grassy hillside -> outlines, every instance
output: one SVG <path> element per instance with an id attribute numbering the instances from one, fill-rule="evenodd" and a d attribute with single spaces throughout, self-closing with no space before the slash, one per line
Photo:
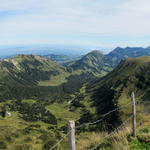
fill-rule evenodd
<path id="1" fill-rule="evenodd" d="M 68 77 L 68 71 L 66 71 L 66 68 L 48 59 L 39 56 L 31 55 L 20 55 L 10 59 L 5 59 L 0 61 L 0 92 L 1 90 L 0 96 L 2 100 L 6 99 L 19 98 L 36 98 L 36 99 L 44 97 L 56 97 L 56 94 L 57 94 L 59 98 L 59 95 L 65 95 L 63 90 L 63 86 L 58 86 L 60 85 L 65 82 L 66 82 L 65 79 L 67 75 Z M 59 82 L 52 81 L 54 80 L 58 80 L 61 75 L 63 80 L 59 80 Z M 49 86 L 44 86 L 43 82 L 47 82 L 45 83 Z M 58 93 L 56 93 L 52 92 L 55 91 L 58 90 Z"/>
<path id="2" fill-rule="evenodd" d="M 75 61 L 72 62 L 67 64 L 67 67 L 69 67 L 74 70 L 81 70 L 85 72 L 92 72 L 93 75 L 98 76 L 103 76 L 107 73 L 111 71 L 112 67 L 111 64 L 111 60 L 105 56 L 99 51 L 93 51 L 84 56 L 79 60 Z"/>
<path id="3" fill-rule="evenodd" d="M 65 74 L 66 72 L 65 68 L 50 60 L 39 56 L 29 55 L 20 55 L 15 57 L 14 58 L 1 60 L 0 63 L 1 70 L 0 75 L 1 82 L 10 83 L 6 81 L 8 81 L 15 82 L 19 84 L 26 85 L 36 85 L 39 83 L 37 82 L 48 80 L 52 77 L 50 76 L 57 76 L 55 75 Z"/>
<path id="4" fill-rule="evenodd" d="M 105 113 L 122 105 L 129 103 L 131 100 L 131 92 L 134 91 L 138 100 L 136 101 L 149 101 L 150 79 L 150 57 L 148 56 L 142 56 L 144 57 L 136 58 L 132 58 L 122 61 L 114 70 L 104 77 L 98 80 L 96 80 L 87 85 L 86 89 L 87 95 L 89 100 L 90 98 L 92 102 L 93 100 L 93 107 L 96 107 L 96 112 L 98 116 L 100 116 Z M 111 128 L 112 125 L 118 124 L 131 113 L 131 108 L 128 108 L 124 110 L 119 112 L 114 113 L 107 121 L 106 120 L 108 128 Z"/>
<path id="5" fill-rule="evenodd" d="M 149 114 L 150 106 L 149 99 L 150 79 L 149 81 L 150 75 L 150 56 L 145 56 L 138 58 L 132 58 L 122 61 L 114 70 L 104 77 L 98 80 L 91 82 L 86 86 L 86 90 L 84 99 L 91 103 L 89 107 L 95 108 L 95 120 L 99 119 L 102 115 L 118 107 L 126 104 L 131 102 L 131 92 L 134 91 L 136 96 L 136 102 L 139 102 L 136 106 L 137 114 L 137 138 L 132 138 L 131 121 L 130 119 L 127 124 L 118 132 L 112 136 L 103 140 L 102 139 L 109 134 L 105 131 L 112 131 L 128 118 L 132 113 L 131 104 L 126 108 L 124 108 L 111 114 L 107 117 L 99 124 L 93 127 L 96 132 L 88 132 L 80 133 L 79 137 L 78 148 L 82 150 L 83 149 L 90 149 L 97 145 L 97 144 L 101 142 L 101 146 L 96 149 L 99 150 L 121 150 L 119 149 L 126 150 L 126 149 L 133 150 L 146 150 L 150 149 L 150 143 L 149 139 L 150 131 L 149 120 L 150 116 Z M 142 103 L 146 103 L 143 106 Z"/>
<path id="6" fill-rule="evenodd" d="M 45 80 L 49 80 L 52 75 L 57 75 L 65 72 L 66 71 L 65 68 L 50 60 L 43 57 L 32 55 L 20 55 L 11 59 L 7 59 L 3 61 L 5 62 L 6 61 L 14 66 L 14 71 L 19 72 L 18 75 L 20 77 L 24 79 L 24 80 L 28 80 L 30 82 L 35 82 L 36 85 L 38 81 Z"/>
<path id="7" fill-rule="evenodd" d="M 91 87 L 92 89 L 92 86 L 96 89 L 102 86 L 106 86 L 117 91 L 119 89 L 123 90 L 123 89 L 127 88 L 129 90 L 137 92 L 138 96 L 139 94 L 141 98 L 144 98 L 145 92 L 148 92 L 144 90 L 146 89 L 149 90 L 149 77 L 150 67 L 149 65 L 150 61 L 150 57 L 148 56 L 141 56 L 143 57 L 135 58 L 130 58 L 126 60 L 121 61 L 121 63 L 110 73 L 101 79 L 97 80 Z M 138 91 L 142 91 L 139 93 L 138 95 Z M 141 92 L 143 92 L 142 96 L 141 93 Z"/>

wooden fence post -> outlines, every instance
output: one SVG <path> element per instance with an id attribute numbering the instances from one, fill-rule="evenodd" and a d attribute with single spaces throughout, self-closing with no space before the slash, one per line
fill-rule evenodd
<path id="1" fill-rule="evenodd" d="M 68 146 L 69 150 L 76 150 L 75 139 L 75 124 L 74 120 L 72 120 L 68 122 L 68 133 L 70 130 L 70 133 L 68 135 Z"/>
<path id="2" fill-rule="evenodd" d="M 131 95 L 132 103 L 132 115 L 133 113 L 132 120 L 132 126 L 133 132 L 133 136 L 136 137 L 136 113 L 135 100 L 135 95 L 133 91 Z"/>

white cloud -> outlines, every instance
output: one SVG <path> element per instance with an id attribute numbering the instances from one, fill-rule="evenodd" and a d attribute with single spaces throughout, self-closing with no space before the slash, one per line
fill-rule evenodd
<path id="1" fill-rule="evenodd" d="M 4 37 L 6 38 L 15 35 L 16 39 L 20 36 L 28 36 L 32 35 L 34 38 L 34 35 L 43 34 L 47 35 L 54 34 L 65 34 L 80 33 L 99 34 L 115 36 L 117 35 L 120 36 L 135 36 L 146 35 L 150 34 L 149 25 L 150 27 L 150 19 L 149 21 L 150 13 L 150 0 L 128 0 L 124 1 L 120 0 L 12 0 L 0 0 L 0 13 L 12 11 L 17 12 L 13 15 L 0 15 L 0 38 Z"/>

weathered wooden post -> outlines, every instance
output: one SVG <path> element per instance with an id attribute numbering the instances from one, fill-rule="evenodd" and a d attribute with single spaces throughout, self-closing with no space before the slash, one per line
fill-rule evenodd
<path id="1" fill-rule="evenodd" d="M 76 150 L 75 139 L 75 124 L 74 120 L 72 120 L 68 122 L 68 132 L 70 132 L 68 135 L 68 146 L 69 150 Z"/>
<path id="2" fill-rule="evenodd" d="M 136 113 L 135 100 L 135 95 L 133 91 L 131 95 L 132 103 L 132 115 L 133 113 L 132 120 L 132 126 L 133 132 L 133 136 L 136 137 Z"/>

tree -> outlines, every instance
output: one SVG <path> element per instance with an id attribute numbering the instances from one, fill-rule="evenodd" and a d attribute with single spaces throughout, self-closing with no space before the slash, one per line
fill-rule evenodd
<path id="1" fill-rule="evenodd" d="M 1 112 L 3 119 L 6 115 L 6 107 L 5 104 L 2 108 L 2 110 Z"/>

